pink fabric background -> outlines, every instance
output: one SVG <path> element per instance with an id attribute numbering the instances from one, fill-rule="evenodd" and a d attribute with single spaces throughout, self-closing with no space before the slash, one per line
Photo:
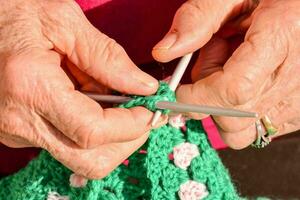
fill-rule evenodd
<path id="1" fill-rule="evenodd" d="M 151 52 L 152 47 L 164 36 L 171 24 L 173 16 L 178 8 L 185 0 L 76 0 L 79 4 L 92 24 L 102 32 L 113 38 L 124 47 L 128 54 L 136 64 L 148 63 L 152 61 Z M 28 161 L 38 154 L 39 150 L 34 148 L 20 149 L 12 149 L 0 144 L 0 175 L 6 175 L 16 171 L 25 166 Z M 225 147 L 212 120 L 209 118 L 203 120 L 203 124 L 213 147 L 219 149 Z"/>

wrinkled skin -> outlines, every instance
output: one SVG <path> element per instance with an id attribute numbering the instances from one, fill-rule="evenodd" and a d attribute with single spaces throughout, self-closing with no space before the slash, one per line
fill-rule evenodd
<path id="1" fill-rule="evenodd" d="M 177 90 L 177 97 L 180 102 L 226 107 L 258 112 L 260 116 L 267 115 L 280 132 L 274 137 L 295 131 L 300 128 L 300 42 L 300 0 L 263 0 L 259 1 L 241 0 L 188 0 L 176 13 L 171 29 L 163 39 L 153 49 L 153 55 L 158 61 L 166 62 L 201 48 L 200 54 L 192 71 L 193 84 L 183 85 Z M 256 139 L 255 119 L 220 117 L 213 116 L 224 140 L 231 148 L 240 149 L 252 143 Z M 203 115 L 191 115 L 195 118 L 203 118 Z"/>
<path id="2" fill-rule="evenodd" d="M 89 178 L 103 178 L 146 140 L 152 113 L 141 107 L 130 109 L 104 109 L 98 104 L 80 93 L 76 89 L 106 93 L 110 88 L 125 93 L 145 95 L 154 93 L 158 85 L 156 80 L 142 72 L 133 64 L 124 51 L 116 42 L 107 37 L 90 25 L 78 6 L 71 0 L 14 0 L 1 2 L 0 17 L 0 141 L 10 147 L 25 147 L 30 146 L 41 147 L 47 150 L 57 159 L 76 173 Z M 192 74 L 193 84 L 181 86 L 177 92 L 178 99 L 183 102 L 230 107 L 246 110 L 256 111 L 263 115 L 267 114 L 278 128 L 280 135 L 299 129 L 299 66 L 299 18 L 300 2 L 296 0 L 262 0 L 258 7 L 254 2 L 247 0 L 189 0 L 177 12 L 168 36 L 154 48 L 153 55 L 157 60 L 165 62 L 201 48 L 201 52 Z M 242 148 L 252 143 L 255 138 L 254 120 L 219 117 L 214 117 L 225 141 L 233 148 Z M 225 30 L 229 27 L 235 29 L 230 34 Z M 244 42 L 240 43 L 241 38 L 246 33 Z M 201 118 L 205 116 L 193 115 L 194 118 Z"/>
<path id="3" fill-rule="evenodd" d="M 147 138 L 150 127 L 149 123 L 153 114 L 145 108 L 139 107 L 128 109 L 113 108 L 103 109 L 99 104 L 85 96 L 76 89 L 92 91 L 100 93 L 106 93 L 108 88 L 131 94 L 148 95 L 157 91 L 158 81 L 138 69 L 128 57 L 120 45 L 97 30 L 87 20 L 79 7 L 74 1 L 66 0 L 31 0 L 21 1 L 1 1 L 0 15 L 0 142 L 10 147 L 40 147 L 46 149 L 58 160 L 76 173 L 89 178 L 101 178 L 105 176 L 140 146 L 144 143 Z"/>

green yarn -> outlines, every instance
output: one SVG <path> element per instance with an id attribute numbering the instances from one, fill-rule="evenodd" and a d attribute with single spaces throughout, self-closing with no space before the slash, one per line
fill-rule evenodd
<path id="1" fill-rule="evenodd" d="M 226 169 L 223 165 L 215 150 L 210 145 L 201 123 L 195 120 L 189 120 L 186 125 L 187 129 L 185 132 L 166 124 L 160 128 L 152 130 L 148 140 L 139 150 L 146 150 L 148 154 L 142 154 L 137 151 L 129 157 L 129 165 L 126 166 L 122 164 L 110 174 L 102 180 L 90 180 L 85 188 L 72 188 L 69 183 L 69 178 L 72 172 L 66 168 L 52 157 L 48 152 L 42 151 L 39 156 L 28 164 L 28 166 L 13 175 L 6 177 L 0 181 L 0 200 L 45 200 L 49 192 L 56 192 L 63 196 L 67 196 L 72 200 L 135 200 L 139 199 L 152 200 L 175 200 L 179 199 L 178 192 L 180 185 L 189 180 L 193 180 L 206 185 L 209 195 L 204 199 L 209 200 L 235 200 L 239 198 Z M 187 142 L 197 145 L 200 155 L 194 158 L 186 171 L 176 166 L 173 161 L 169 159 L 169 155 L 173 152 L 173 148 L 182 142 Z M 175 100 L 175 96 L 164 83 L 160 83 L 160 87 L 158 92 L 158 96 L 142 97 L 134 97 L 134 100 L 123 105 L 121 107 L 145 106 L 149 109 L 155 111 L 155 102 L 162 100 Z"/>
<path id="2" fill-rule="evenodd" d="M 155 95 L 145 96 L 147 97 L 141 96 L 130 96 L 134 99 L 133 100 L 123 104 L 118 107 L 126 108 L 130 108 L 136 106 L 143 106 L 150 110 L 151 111 L 156 112 L 154 111 L 158 110 L 162 111 L 163 114 L 168 114 L 169 112 L 169 110 L 165 109 L 166 110 L 157 109 L 156 107 L 156 103 L 160 101 L 164 101 L 175 102 L 176 100 L 175 96 L 175 92 L 171 90 L 166 82 L 160 81 L 160 86 L 157 91 Z"/>
<path id="3" fill-rule="evenodd" d="M 28 166 L 11 176 L 6 177 L 0 181 L 0 200 L 45 200 L 49 191 L 57 191 L 60 195 L 67 196 L 72 200 L 134 200 L 138 199 L 157 200 L 174 200 L 178 199 L 177 193 L 181 184 L 190 179 L 205 184 L 210 194 L 204 199 L 209 200 L 215 200 L 222 199 L 235 200 L 239 198 L 231 181 L 227 171 L 221 162 L 215 150 L 211 148 L 200 122 L 193 120 L 187 121 L 187 131 L 184 133 L 178 129 L 166 125 L 158 129 L 152 130 L 148 141 L 140 148 L 148 151 L 146 155 L 136 152 L 130 157 L 128 167 L 122 164 L 108 176 L 102 180 L 97 180 L 89 181 L 86 187 L 77 189 L 70 187 L 69 182 L 70 171 L 53 158 L 46 151 L 42 151 L 38 158 L 30 162 Z M 198 145 L 200 153 L 192 162 L 190 167 L 186 171 L 175 166 L 173 162 L 168 159 L 168 155 L 173 152 L 173 147 L 185 141 Z M 129 179 L 134 179 L 138 180 L 138 184 L 131 183 Z"/>

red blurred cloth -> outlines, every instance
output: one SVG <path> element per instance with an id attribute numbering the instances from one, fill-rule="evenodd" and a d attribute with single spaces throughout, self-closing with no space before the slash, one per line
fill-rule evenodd
<path id="1" fill-rule="evenodd" d="M 86 15 L 90 22 L 102 32 L 114 39 L 123 46 L 130 57 L 135 63 L 140 64 L 152 61 L 151 50 L 154 45 L 161 39 L 168 30 L 172 22 L 173 17 L 176 11 L 185 0 L 110 0 L 77 0 L 77 1 L 85 12 Z"/>
<path id="2" fill-rule="evenodd" d="M 173 16 L 178 8 L 185 0 L 101 0 L 77 0 L 90 22 L 102 32 L 114 39 L 123 46 L 128 54 L 133 60 L 135 63 L 139 64 L 152 62 L 151 51 L 152 47 L 161 39 L 168 30 L 171 24 Z M 20 149 L 11 149 L 0 144 L 0 175 L 7 175 L 15 172 L 26 165 L 30 160 L 38 154 L 39 150 L 34 148 Z M 209 133 L 209 137 L 212 141 L 213 146 L 219 148 L 225 146 L 221 141 L 217 131 L 212 122 L 208 119 L 204 126 Z"/>
<path id="3" fill-rule="evenodd" d="M 22 148 L 18 149 L 10 148 L 5 146 L 0 143 L 0 177 L 3 176 L 8 175 L 15 172 L 24 167 L 25 167 L 30 160 L 37 156 L 40 150 L 36 148 Z"/>

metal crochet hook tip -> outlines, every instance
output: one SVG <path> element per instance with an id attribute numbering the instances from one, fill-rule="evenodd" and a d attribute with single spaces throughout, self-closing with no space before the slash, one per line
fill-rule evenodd
<path id="1" fill-rule="evenodd" d="M 181 58 L 169 82 L 169 86 L 172 91 L 175 91 L 186 69 L 187 68 L 190 61 L 192 57 L 193 53 L 189 53 Z M 152 127 L 155 126 L 155 125 L 159 119 L 162 113 L 160 111 L 156 111 L 153 117 L 151 124 Z"/>
<path id="2" fill-rule="evenodd" d="M 239 117 L 252 118 L 257 118 L 258 114 L 253 112 L 249 112 L 231 109 L 227 108 L 223 108 L 208 106 L 203 106 L 188 104 L 179 103 L 163 101 L 159 101 L 161 102 L 157 102 L 156 107 L 160 109 L 167 109 L 180 113 L 185 113 L 189 112 L 205 114 L 219 116 Z"/>
<path id="3" fill-rule="evenodd" d="M 202 106 L 196 105 L 171 102 L 163 101 L 159 101 L 161 102 L 157 102 L 156 107 L 160 109 L 168 109 L 175 112 L 182 113 L 194 112 L 199 113 L 211 115 L 221 116 L 240 117 L 244 117 L 257 118 L 258 114 L 253 112 L 249 112 L 232 109 L 216 107 L 208 106 Z M 101 95 L 93 93 L 83 93 L 92 99 L 96 100 L 97 101 L 113 103 L 124 103 L 129 101 L 133 99 L 129 97 L 128 97 L 112 95 Z"/>

